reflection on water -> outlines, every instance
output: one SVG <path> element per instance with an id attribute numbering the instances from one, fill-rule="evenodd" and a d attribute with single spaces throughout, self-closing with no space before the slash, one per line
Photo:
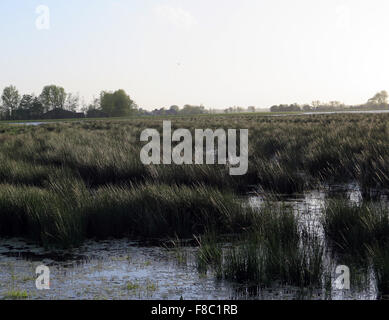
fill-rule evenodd
<path id="1" fill-rule="evenodd" d="M 38 126 L 44 124 L 53 123 L 51 122 L 13 122 L 9 124 L 16 125 L 21 125 L 34 126 Z"/>
<path id="2" fill-rule="evenodd" d="M 174 252 L 160 247 L 145 247 L 127 240 L 113 240 L 101 242 L 89 241 L 80 248 L 67 252 L 61 252 L 54 255 L 21 240 L 14 239 L 1 241 L 0 250 L 0 298 L 6 296 L 8 292 L 16 290 L 28 292 L 28 299 L 174 299 L 251 299 L 367 299 L 375 299 L 377 294 L 374 286 L 370 283 L 361 288 L 356 288 L 350 291 L 338 290 L 334 287 L 329 291 L 324 289 L 304 292 L 297 288 L 289 286 L 274 286 L 273 288 L 263 289 L 256 287 L 249 287 L 218 280 L 211 274 L 204 276 L 198 274 L 194 259 L 196 248 L 188 247 L 181 249 L 187 251 L 189 260 L 185 265 L 178 264 Z M 35 287 L 35 269 L 40 263 L 50 267 L 50 290 L 38 291 Z"/>
<path id="3" fill-rule="evenodd" d="M 214 281 L 213 277 L 200 277 L 197 272 L 194 263 L 184 267 L 178 265 L 173 252 L 160 247 L 146 247 L 127 240 L 114 240 L 99 242 L 88 241 L 85 245 L 70 252 L 62 252 L 63 261 L 60 259 L 61 253 L 54 256 L 50 253 L 19 240 L 2 241 L 0 248 L 0 298 L 12 290 L 27 290 L 31 299 L 181 299 L 230 299 L 232 294 L 232 287 L 225 283 Z M 47 291 L 39 291 L 35 289 L 35 267 L 43 263 L 50 267 L 51 275 L 50 279 L 51 289 Z M 192 251 L 195 249 L 190 247 L 185 250 Z"/>
<path id="4" fill-rule="evenodd" d="M 185 263 L 178 263 L 177 252 L 157 245 L 152 245 L 126 240 L 88 241 L 79 248 L 68 251 L 49 252 L 23 240 L 13 239 L 0 241 L 0 299 L 13 290 L 26 291 L 29 299 L 197 299 L 298 299 L 302 298 L 313 299 L 377 299 L 377 293 L 373 274 L 370 270 L 364 275 L 365 279 L 356 283 L 352 283 L 351 290 L 337 290 L 334 285 L 336 277 L 335 267 L 345 263 L 327 252 L 325 262 L 332 280 L 329 288 L 305 292 L 295 287 L 275 285 L 271 288 L 248 287 L 217 279 L 214 274 L 200 275 L 196 267 L 196 247 L 188 245 L 181 248 L 180 254 L 185 257 Z M 340 186 L 325 187 L 320 191 L 311 191 L 301 195 L 281 197 L 279 201 L 291 207 L 301 218 L 301 222 L 313 228 L 318 235 L 323 236 L 323 232 L 320 219 L 325 200 L 331 197 L 343 196 L 353 203 L 361 203 L 362 195 L 357 185 L 348 185 L 347 188 Z M 38 291 L 35 287 L 35 268 L 42 264 L 49 266 L 51 271 L 50 290 Z M 264 205 L 264 198 L 259 195 L 249 197 L 249 204 L 255 208 Z"/>
<path id="5" fill-rule="evenodd" d="M 271 203 L 291 207 L 293 211 L 299 219 L 300 225 L 306 227 L 324 240 L 324 233 L 323 226 L 321 222 L 322 213 L 325 206 L 326 200 L 336 198 L 343 198 L 356 205 L 360 205 L 363 200 L 363 193 L 357 183 L 351 183 L 349 184 L 323 186 L 321 190 L 314 190 L 306 192 L 302 194 L 290 195 L 277 195 L 276 200 L 271 199 Z M 325 241 L 323 241 L 325 248 L 324 264 L 331 274 L 331 289 L 329 292 L 323 291 L 318 291 L 309 293 L 309 299 L 331 299 L 336 300 L 353 299 L 368 300 L 377 299 L 378 295 L 374 273 L 371 269 L 367 270 L 359 270 L 354 266 L 352 271 L 359 273 L 355 275 L 350 276 L 358 279 L 351 285 L 351 290 L 337 290 L 335 285 L 336 275 L 336 266 L 347 264 L 341 258 L 336 256 L 327 246 Z M 266 204 L 267 196 L 258 194 L 249 198 L 249 205 L 255 208 L 260 208 Z M 380 194 L 376 200 L 384 203 L 388 203 L 387 195 Z M 283 292 L 285 287 L 276 289 Z M 296 294 L 294 298 L 302 298 Z"/>

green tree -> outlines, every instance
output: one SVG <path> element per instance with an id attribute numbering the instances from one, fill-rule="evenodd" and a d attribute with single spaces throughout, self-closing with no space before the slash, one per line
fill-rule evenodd
<path id="1" fill-rule="evenodd" d="M 125 91 L 121 89 L 114 92 L 109 92 L 103 91 L 100 96 L 100 102 L 101 110 L 109 116 L 114 117 L 127 116 L 133 114 L 136 110 L 136 106 L 131 98 L 127 95 Z"/>
<path id="2" fill-rule="evenodd" d="M 76 112 L 77 108 L 79 105 L 79 101 L 80 99 L 78 95 L 75 95 L 71 93 L 70 93 L 66 95 L 66 97 L 64 107 L 67 110 L 74 112 Z"/>
<path id="3" fill-rule="evenodd" d="M 172 105 L 169 110 L 170 115 L 171 114 L 175 114 L 174 115 L 179 113 L 179 107 L 176 105 Z"/>
<path id="4" fill-rule="evenodd" d="M 183 114 L 201 114 L 205 113 L 205 107 L 201 105 L 199 106 L 195 106 L 187 104 L 186 104 L 180 112 Z"/>
<path id="5" fill-rule="evenodd" d="M 25 94 L 20 101 L 18 108 L 14 111 L 12 117 L 13 119 L 22 120 L 26 120 L 30 119 L 30 111 L 32 107 L 34 98 L 33 95 L 27 94 Z"/>
<path id="6" fill-rule="evenodd" d="M 67 96 L 65 91 L 64 88 L 54 85 L 50 85 L 44 87 L 40 96 L 40 100 L 44 108 L 44 112 L 46 112 L 55 109 L 64 109 L 66 98 Z"/>
<path id="7" fill-rule="evenodd" d="M 19 105 L 19 109 L 26 110 L 32 109 L 31 108 L 34 100 L 34 96 L 29 94 L 24 94 L 22 98 Z"/>
<path id="8" fill-rule="evenodd" d="M 387 91 L 383 90 L 375 94 L 375 96 L 368 100 L 368 104 L 379 105 L 384 105 L 388 103 L 388 95 Z"/>
<path id="9" fill-rule="evenodd" d="M 19 93 L 15 86 L 9 86 L 5 88 L 4 87 L 3 93 L 1 97 L 3 104 L 3 111 L 8 119 L 9 116 L 11 119 L 13 114 L 16 109 L 17 109 L 19 105 L 20 97 Z"/>
<path id="10" fill-rule="evenodd" d="M 35 97 L 32 103 L 30 110 L 30 118 L 33 119 L 40 119 L 44 112 L 44 108 L 43 105 L 40 100 L 36 97 Z"/>

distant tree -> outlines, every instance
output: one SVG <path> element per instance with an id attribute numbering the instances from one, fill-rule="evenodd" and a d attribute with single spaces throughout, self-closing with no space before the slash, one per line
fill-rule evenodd
<path id="1" fill-rule="evenodd" d="M 44 108 L 43 105 L 40 100 L 36 97 L 35 97 L 32 103 L 30 110 L 30 118 L 33 119 L 40 119 L 42 116 L 44 112 Z"/>
<path id="2" fill-rule="evenodd" d="M 276 105 L 274 105 L 270 107 L 270 111 L 273 112 L 278 112 L 279 111 L 279 107 Z"/>
<path id="3" fill-rule="evenodd" d="M 178 114 L 179 112 L 179 107 L 176 105 L 172 105 L 169 109 L 169 113 L 175 115 L 173 114 Z"/>
<path id="4" fill-rule="evenodd" d="M 257 109 L 253 106 L 249 106 L 247 110 L 249 111 L 247 112 L 255 112 L 256 110 Z"/>
<path id="5" fill-rule="evenodd" d="M 40 96 L 40 100 L 44 108 L 44 112 L 46 112 L 55 109 L 64 109 L 66 98 L 67 96 L 65 91 L 64 88 L 54 85 L 50 85 L 44 87 Z"/>
<path id="6" fill-rule="evenodd" d="M 79 105 L 79 96 L 71 93 L 70 93 L 66 95 L 66 99 L 64 105 L 64 109 L 67 110 L 74 112 L 76 112 L 77 109 Z"/>
<path id="7" fill-rule="evenodd" d="M 30 110 L 32 106 L 34 97 L 32 96 L 34 95 L 25 94 L 20 101 L 19 105 L 17 109 L 13 111 L 12 118 L 12 119 L 21 120 L 26 120 L 30 119 Z"/>
<path id="8" fill-rule="evenodd" d="M 344 104 L 338 101 L 330 101 L 329 104 L 332 108 L 339 108 L 344 106 Z"/>
<path id="9" fill-rule="evenodd" d="M 321 104 L 322 103 L 318 100 L 316 100 L 312 102 L 312 108 L 315 109 L 319 108 Z"/>
<path id="10" fill-rule="evenodd" d="M 4 88 L 3 93 L 1 97 L 3 104 L 2 102 L 3 111 L 8 119 L 9 116 L 11 119 L 14 112 L 17 108 L 18 108 L 20 100 L 20 96 L 18 91 L 15 86 L 10 86 Z"/>
<path id="11" fill-rule="evenodd" d="M 167 111 L 167 110 L 163 107 L 159 109 L 157 113 L 160 115 L 166 115 Z"/>
<path id="12" fill-rule="evenodd" d="M 18 109 L 27 110 L 31 109 L 34 100 L 34 96 L 29 94 L 24 94 L 20 102 L 19 107 Z"/>
<path id="13" fill-rule="evenodd" d="M 88 110 L 100 110 L 101 108 L 100 99 L 98 98 L 94 98 L 93 100 L 87 107 Z"/>
<path id="14" fill-rule="evenodd" d="M 302 109 L 303 111 L 307 112 L 308 111 L 312 111 L 312 107 L 310 105 L 306 104 L 305 104 Z"/>
<path id="15" fill-rule="evenodd" d="M 108 114 L 99 109 L 88 109 L 86 113 L 86 116 L 89 118 L 97 118 L 108 117 Z"/>
<path id="16" fill-rule="evenodd" d="M 147 115 L 152 115 L 152 113 L 148 111 L 141 108 L 140 107 L 137 111 L 137 114 L 140 115 L 144 116 Z"/>
<path id="17" fill-rule="evenodd" d="M 270 111 L 273 112 L 297 112 L 301 111 L 301 107 L 296 103 L 294 104 L 289 105 L 285 104 L 282 104 L 278 106 L 275 105 L 270 108 Z"/>
<path id="18" fill-rule="evenodd" d="M 288 105 L 289 111 L 293 112 L 297 112 L 301 111 L 301 106 L 299 104 L 296 103 L 292 104 L 289 106 Z"/>
<path id="19" fill-rule="evenodd" d="M 384 105 L 388 103 L 388 95 L 387 91 L 383 90 L 383 91 L 378 92 L 375 96 L 368 100 L 368 104 L 379 105 Z"/>
<path id="20" fill-rule="evenodd" d="M 101 110 L 105 113 L 112 117 L 128 116 L 136 112 L 136 106 L 133 100 L 131 100 L 130 96 L 126 94 L 125 90 L 118 90 L 114 92 L 109 92 L 103 91 L 100 96 L 100 100 Z"/>
<path id="21" fill-rule="evenodd" d="M 39 99 L 30 94 L 25 94 L 22 98 L 17 109 L 13 111 L 12 119 L 19 120 L 39 119 L 42 117 L 43 111 L 43 107 Z"/>
<path id="22" fill-rule="evenodd" d="M 186 104 L 180 112 L 180 114 L 190 115 L 191 114 L 202 114 L 206 112 L 205 109 L 205 107 L 201 105 L 199 106 L 194 106 L 187 104 Z"/>

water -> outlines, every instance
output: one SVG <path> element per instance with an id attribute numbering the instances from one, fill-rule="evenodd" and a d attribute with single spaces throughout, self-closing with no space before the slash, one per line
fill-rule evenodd
<path id="1" fill-rule="evenodd" d="M 30 299 L 181 299 L 229 299 L 232 295 L 232 288 L 229 284 L 215 281 L 212 277 L 200 276 L 195 269 L 195 265 L 180 266 L 177 262 L 174 252 L 160 247 L 148 247 L 125 239 L 98 242 L 88 241 L 80 248 L 54 256 L 40 248 L 17 239 L 2 241 L 0 248 L 0 297 L 12 290 L 27 290 Z M 38 291 L 35 287 L 35 268 L 42 263 L 50 268 L 50 290 Z M 194 248 L 185 248 L 190 252 Z"/>
<path id="2" fill-rule="evenodd" d="M 199 274 L 196 267 L 196 247 L 188 245 L 177 250 L 155 245 L 126 240 L 88 241 L 79 248 L 68 251 L 49 252 L 33 244 L 20 239 L 2 239 L 0 243 L 0 299 L 13 291 L 26 291 L 29 299 L 190 299 L 294 299 L 298 298 L 319 299 L 377 299 L 377 292 L 372 272 L 366 275 L 365 283 L 352 286 L 351 290 L 337 290 L 333 282 L 336 278 L 335 267 L 345 263 L 327 254 L 325 258 L 331 270 L 332 290 L 317 290 L 302 296 L 301 291 L 293 287 L 276 285 L 265 290 L 260 290 L 221 280 L 217 280 L 215 275 L 209 271 L 207 275 Z M 352 202 L 359 203 L 363 197 L 357 185 L 328 187 L 319 191 L 315 190 L 298 195 L 284 197 L 281 201 L 292 207 L 296 214 L 302 217 L 302 222 L 313 226 L 318 234 L 322 236 L 322 228 L 319 221 L 325 200 L 334 194 L 342 194 Z M 49 266 L 51 274 L 50 280 L 51 290 L 38 291 L 35 286 L 35 268 L 42 264 Z M 249 196 L 248 203 L 254 207 L 260 207 L 264 204 L 263 196 Z"/>
<path id="3" fill-rule="evenodd" d="M 37 126 L 45 124 L 54 123 L 52 122 L 13 122 L 8 124 L 17 125 L 22 125 L 33 126 Z"/>
<path id="4" fill-rule="evenodd" d="M 217 300 L 234 299 L 295 299 L 301 296 L 301 292 L 296 288 L 289 286 L 275 286 L 266 290 L 251 292 L 257 288 L 250 288 L 240 285 L 218 280 L 211 274 L 199 275 L 193 261 L 183 265 L 178 263 L 174 252 L 158 247 L 146 247 L 125 239 L 100 242 L 89 241 L 79 249 L 57 255 L 46 252 L 42 249 L 18 239 L 2 241 L 0 248 L 0 299 L 6 296 L 11 291 L 26 291 L 29 299 L 96 299 L 100 300 L 107 299 L 119 300 L 124 299 L 170 299 L 177 300 L 182 298 L 187 300 L 198 299 L 213 299 Z M 377 295 L 373 285 L 348 291 L 333 289 L 330 296 L 323 290 L 317 290 L 310 293 L 309 299 L 375 299 Z M 35 270 L 37 266 L 42 264 L 50 267 L 50 290 L 39 291 L 35 288 Z M 184 249 L 193 254 L 196 249 L 188 247 Z"/>

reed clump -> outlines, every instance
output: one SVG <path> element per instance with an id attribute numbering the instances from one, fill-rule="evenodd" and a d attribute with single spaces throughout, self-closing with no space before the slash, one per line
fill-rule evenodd
<path id="1" fill-rule="evenodd" d="M 327 206 L 323 218 L 323 223 L 326 235 L 334 246 L 337 251 L 352 261 L 373 266 L 378 290 L 380 297 L 389 295 L 389 212 L 387 208 L 377 204 L 369 203 L 364 203 L 360 205 L 351 204 L 343 200 L 332 201 Z"/>
<path id="2" fill-rule="evenodd" d="M 290 209 L 285 207 L 276 207 L 268 205 L 256 213 L 255 221 L 247 233 L 238 241 L 233 241 L 230 247 L 221 250 L 216 241 L 206 241 L 205 244 L 201 243 L 200 252 L 202 271 L 208 265 L 212 270 L 216 270 L 218 274 L 228 280 L 245 284 L 250 286 L 269 287 L 275 284 L 291 285 L 301 287 L 319 287 L 323 286 L 324 264 L 323 259 L 324 247 L 320 239 L 312 233 L 302 232 L 299 226 L 298 219 Z M 209 258 L 210 255 L 216 259 Z"/>
<path id="3" fill-rule="evenodd" d="M 80 244 L 85 238 L 101 238 L 130 236 L 136 238 L 161 238 L 172 237 L 189 238 L 196 234 L 201 234 L 208 230 L 213 230 L 219 234 L 240 232 L 251 223 L 252 213 L 250 208 L 244 208 L 241 202 L 230 193 L 225 193 L 213 188 L 199 185 L 195 188 L 184 186 L 174 186 L 150 184 L 127 186 L 108 185 L 94 190 L 89 190 L 82 181 L 63 173 L 59 176 L 51 176 L 44 188 L 24 186 L 0 185 L 0 236 L 24 236 L 38 241 L 46 246 L 69 247 Z"/>

